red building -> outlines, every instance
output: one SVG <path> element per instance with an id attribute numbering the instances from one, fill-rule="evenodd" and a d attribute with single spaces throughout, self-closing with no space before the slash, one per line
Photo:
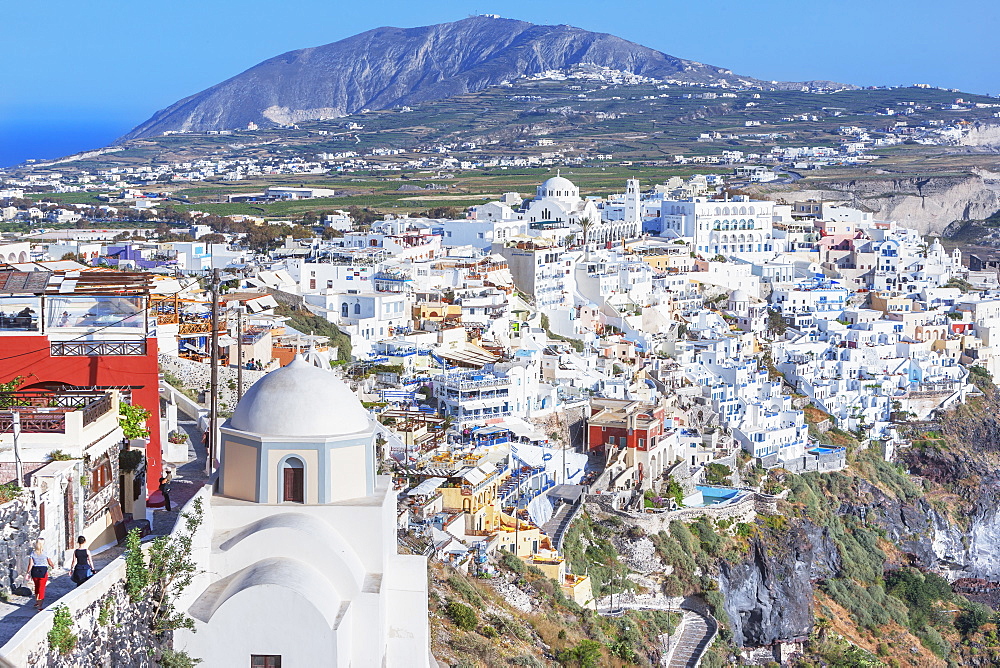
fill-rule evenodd
<path id="1" fill-rule="evenodd" d="M 18 390 L 118 390 L 123 399 L 146 409 L 152 414 L 147 423 L 150 433 L 146 454 L 146 495 L 156 489 L 162 469 L 157 350 L 155 334 L 156 321 L 149 313 L 150 276 L 146 274 L 101 270 L 23 272 L 0 269 L 0 384 L 21 376 L 23 380 Z"/>
<path id="2" fill-rule="evenodd" d="M 588 449 L 593 452 L 604 452 L 609 462 L 620 450 L 625 449 L 625 456 L 617 459 L 624 466 L 630 480 L 643 482 L 660 475 L 662 471 L 673 463 L 675 458 L 673 432 L 667 432 L 664 427 L 666 411 L 665 406 L 640 401 L 603 398 L 593 398 L 591 404 L 587 428 Z"/>

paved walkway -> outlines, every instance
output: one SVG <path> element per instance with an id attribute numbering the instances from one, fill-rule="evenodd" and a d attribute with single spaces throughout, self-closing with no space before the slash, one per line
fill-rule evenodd
<path id="1" fill-rule="evenodd" d="M 711 628 L 705 617 L 696 612 L 685 610 L 683 614 L 683 625 L 679 637 L 672 639 L 675 644 L 665 665 L 669 668 L 693 668 L 698 666 L 711 638 Z"/>
<path id="2" fill-rule="evenodd" d="M 202 435 L 195 421 L 179 421 L 179 426 L 187 432 L 193 445 L 189 448 L 189 461 L 177 467 L 171 490 L 171 511 L 153 510 L 152 530 L 155 535 L 167 535 L 172 531 L 179 515 L 180 510 L 205 483 L 206 477 L 204 473 L 206 454 L 201 442 Z M 36 614 L 30 579 L 26 586 L 17 589 L 9 601 L 0 601 L 0 647 L 4 644 L 30 619 Z M 71 581 L 69 570 L 55 569 L 51 574 L 47 587 L 45 603 L 46 609 L 56 603 L 62 597 L 77 586 Z M 93 555 L 95 566 L 99 570 L 122 554 L 124 549 L 118 545 Z"/>

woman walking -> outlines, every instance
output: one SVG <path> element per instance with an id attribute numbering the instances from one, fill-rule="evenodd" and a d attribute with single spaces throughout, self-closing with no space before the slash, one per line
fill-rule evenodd
<path id="1" fill-rule="evenodd" d="M 45 554 L 44 547 L 44 539 L 38 538 L 35 543 L 34 550 L 29 558 L 29 566 L 27 574 L 33 580 L 36 600 L 35 606 L 38 611 L 42 609 L 45 596 L 45 592 L 50 570 L 55 567 L 51 559 Z"/>
<path id="2" fill-rule="evenodd" d="M 76 583 L 77 587 L 85 582 L 94 575 L 95 569 L 90 551 L 86 547 L 86 538 L 80 535 L 77 540 L 78 547 L 74 552 L 74 563 L 73 572 L 71 577 L 72 581 Z"/>

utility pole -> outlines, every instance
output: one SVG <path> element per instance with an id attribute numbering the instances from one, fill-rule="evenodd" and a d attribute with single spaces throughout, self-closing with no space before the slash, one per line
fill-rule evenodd
<path id="1" fill-rule="evenodd" d="M 210 407 L 209 446 L 206 467 L 206 475 L 211 476 L 217 451 L 218 407 L 218 377 L 219 353 L 218 330 L 218 299 L 220 283 L 219 269 L 213 267 L 211 278 L 211 296 L 212 300 L 211 311 L 211 354 L 210 385 Z"/>
<path id="2" fill-rule="evenodd" d="M 242 335 L 243 305 L 238 303 L 237 308 L 237 361 L 238 365 L 237 370 L 238 400 L 243 398 L 243 344 Z"/>
<path id="3" fill-rule="evenodd" d="M 18 487 L 23 487 L 25 483 L 24 478 L 23 463 L 21 458 L 18 440 L 21 431 L 20 412 L 15 410 L 12 414 L 13 447 L 15 459 L 15 468 Z"/>

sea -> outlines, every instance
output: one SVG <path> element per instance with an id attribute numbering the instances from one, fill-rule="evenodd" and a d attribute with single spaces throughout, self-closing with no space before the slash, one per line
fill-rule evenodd
<path id="1" fill-rule="evenodd" d="M 63 119 L 48 117 L 39 118 L 25 117 L 6 117 L 0 113 L 0 168 L 16 165 L 28 159 L 47 160 L 61 157 L 82 151 L 104 147 L 126 133 L 143 119 L 94 117 L 84 118 L 76 117 Z"/>

